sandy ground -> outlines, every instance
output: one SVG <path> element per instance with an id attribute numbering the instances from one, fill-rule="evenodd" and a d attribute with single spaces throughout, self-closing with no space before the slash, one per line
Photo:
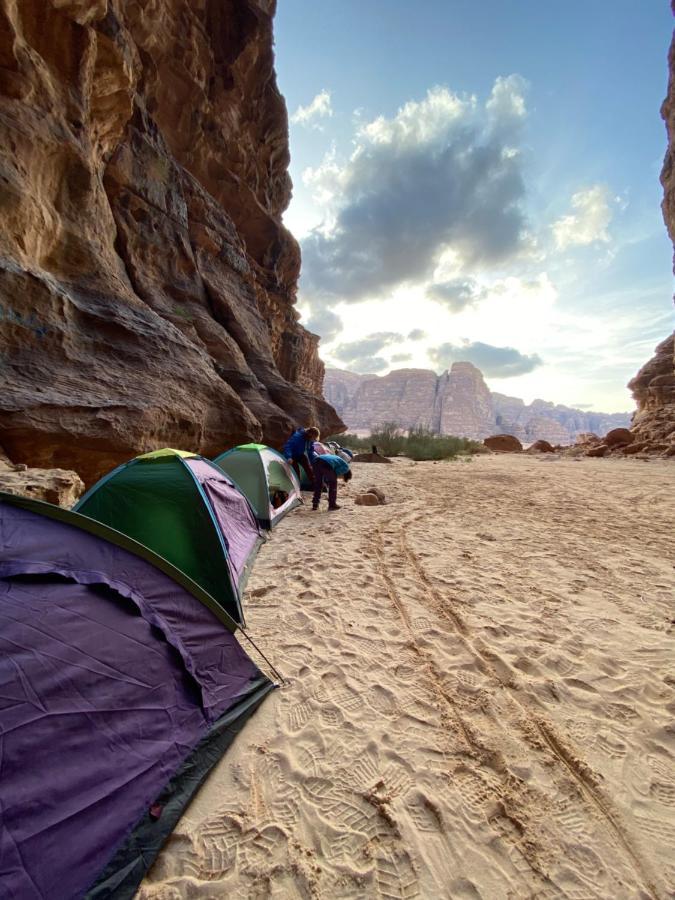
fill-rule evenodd
<path id="1" fill-rule="evenodd" d="M 604 898 L 667 897 L 675 895 L 675 608 L 675 461 L 549 459 L 506 455 L 457 462 L 354 466 L 354 481 L 339 490 L 344 509 L 333 515 L 303 507 L 286 518 L 258 559 L 245 601 L 250 632 L 289 680 L 256 713 L 187 811 L 137 896 L 143 900 L 190 898 Z M 391 502 L 379 508 L 355 507 L 352 496 L 371 485 L 383 488 Z"/>

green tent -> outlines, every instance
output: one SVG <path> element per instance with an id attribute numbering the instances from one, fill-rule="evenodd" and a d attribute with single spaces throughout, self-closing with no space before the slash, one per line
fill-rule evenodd
<path id="1" fill-rule="evenodd" d="M 248 501 L 221 469 L 198 455 L 170 449 L 164 449 L 136 457 L 105 476 L 84 495 L 74 508 L 77 512 L 103 523 L 132 538 L 168 561 L 208 593 L 238 624 L 243 624 L 241 597 L 256 552 L 263 538 Z"/>
<path id="2" fill-rule="evenodd" d="M 299 483 L 296 475 L 288 461 L 278 452 L 262 444 L 251 443 L 238 446 L 216 457 L 214 461 L 232 480 L 249 501 L 261 526 L 268 529 L 277 524 L 284 515 L 302 502 Z"/>

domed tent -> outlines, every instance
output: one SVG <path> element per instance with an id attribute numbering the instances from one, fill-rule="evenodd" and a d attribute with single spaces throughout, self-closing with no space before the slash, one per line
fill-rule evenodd
<path id="1" fill-rule="evenodd" d="M 199 455 L 166 448 L 136 457 L 105 476 L 90 489 L 74 507 L 76 511 L 104 523 L 133 538 L 167 560 L 207 591 L 237 623 L 243 624 L 241 597 L 255 553 L 263 539 L 248 501 L 221 469 Z"/>
<path id="2" fill-rule="evenodd" d="M 2 777 L 0 781 L 1 896 L 69 900 L 75 896 L 131 898 L 194 793 L 272 686 L 235 639 L 236 623 L 201 588 L 159 556 L 113 529 L 73 512 L 24 498 L 0 493 L 0 734 L 2 738 Z"/>
<path id="3" fill-rule="evenodd" d="M 262 444 L 251 443 L 238 446 L 216 457 L 213 462 L 228 475 L 249 501 L 261 526 L 268 529 L 277 524 L 284 515 L 302 502 L 299 483 L 296 475 L 288 461 L 278 452 Z"/>

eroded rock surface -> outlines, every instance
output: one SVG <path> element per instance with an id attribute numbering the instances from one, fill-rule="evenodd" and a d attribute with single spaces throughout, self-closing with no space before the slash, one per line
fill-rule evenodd
<path id="1" fill-rule="evenodd" d="M 672 334 L 657 346 L 654 357 L 645 364 L 628 384 L 636 400 L 637 410 L 633 419 L 632 428 L 639 440 L 646 441 L 649 449 L 656 450 L 656 445 L 675 446 L 675 334 Z M 675 35 L 669 51 L 669 78 L 668 93 L 661 110 L 666 126 L 668 145 L 661 174 L 661 182 L 665 191 L 662 206 L 663 217 L 671 239 L 675 243 Z M 675 2 L 671 2 L 671 7 L 675 14 Z"/>
<path id="2" fill-rule="evenodd" d="M 0 491 L 44 501 L 69 508 L 74 504 L 84 491 L 84 484 L 76 472 L 59 469 L 48 470 L 28 467 L 24 464 L 13 464 L 0 447 Z"/>
<path id="3" fill-rule="evenodd" d="M 541 400 L 526 404 L 520 399 L 489 391 L 480 370 L 467 361 L 453 364 L 450 371 L 438 376 L 431 370 L 417 369 L 394 370 L 385 376 L 362 375 L 335 369 L 326 369 L 325 395 L 345 421 L 349 429 L 368 431 L 387 422 L 395 423 L 404 428 L 423 427 L 438 433 L 458 435 L 478 440 L 501 432 L 512 434 L 525 444 L 542 439 L 553 444 L 572 444 L 580 432 L 595 430 L 604 433 L 612 428 L 629 425 L 630 414 L 607 414 L 581 411 Z"/>
<path id="4" fill-rule="evenodd" d="M 292 426 L 315 422 L 327 433 L 341 430 L 341 421 L 322 397 L 323 366 L 317 355 L 318 339 L 300 327 L 294 305 L 300 261 L 298 245 L 280 221 L 291 194 L 286 108 L 275 81 L 272 45 L 273 2 L 262 0 L 170 0 L 142 4 L 128 0 L 0 0 L 0 380 L 0 438 L 14 461 L 76 469 L 88 483 L 128 456 L 167 444 L 211 455 L 238 441 L 257 438 L 278 445 Z"/>

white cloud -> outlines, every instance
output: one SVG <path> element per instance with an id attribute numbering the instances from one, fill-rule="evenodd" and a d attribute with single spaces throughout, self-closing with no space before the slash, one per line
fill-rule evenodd
<path id="1" fill-rule="evenodd" d="M 613 217 L 613 207 L 617 200 L 611 196 L 607 187 L 603 185 L 596 185 L 588 189 L 576 192 L 571 199 L 572 212 L 561 217 L 551 226 L 557 248 L 563 250 L 575 246 L 586 246 L 597 242 L 608 243 L 610 239 L 608 227 Z"/>
<path id="2" fill-rule="evenodd" d="M 324 223 L 303 240 L 302 296 L 314 307 L 330 302 L 355 302 L 395 290 L 398 286 L 428 280 L 442 256 L 452 251 L 460 266 L 497 265 L 513 259 L 520 252 L 525 235 L 524 187 L 518 150 L 519 130 L 526 115 L 523 80 L 517 76 L 497 79 L 489 99 L 481 105 L 474 96 L 458 96 L 445 87 L 433 87 L 422 100 L 405 103 L 391 119 L 381 116 L 357 129 L 351 158 L 341 164 L 332 150 L 321 165 L 303 172 L 303 181 L 324 209 Z"/>
<path id="3" fill-rule="evenodd" d="M 298 124 L 315 128 L 320 127 L 316 120 L 325 118 L 332 117 L 333 113 L 331 102 L 331 93 L 325 89 L 318 93 L 307 106 L 300 106 L 290 118 L 291 123 Z"/>

